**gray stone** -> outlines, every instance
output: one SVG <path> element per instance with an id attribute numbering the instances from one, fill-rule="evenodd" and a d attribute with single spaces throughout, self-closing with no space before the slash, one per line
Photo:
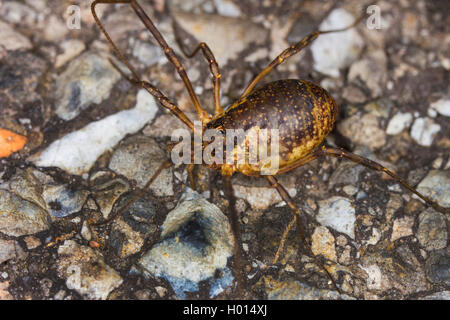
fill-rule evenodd
<path id="1" fill-rule="evenodd" d="M 448 235 L 446 219 L 444 214 L 436 212 L 434 209 L 430 208 L 420 214 L 418 220 L 419 220 L 419 224 L 417 232 L 417 237 L 421 245 L 427 250 L 433 250 L 442 249 L 447 246 Z"/>
<path id="2" fill-rule="evenodd" d="M 0 189 L 0 232 L 10 236 L 21 236 L 35 233 L 46 230 L 50 227 L 49 217 L 46 211 L 36 204 L 26 200 L 8 191 Z"/>
<path id="3" fill-rule="evenodd" d="M 352 141 L 357 144 L 366 146 L 372 150 L 379 148 L 385 145 L 386 141 L 386 135 L 385 131 L 380 128 L 379 119 L 376 115 L 369 113 L 362 116 L 362 118 L 360 114 L 356 114 L 339 122 L 337 126 L 340 133 Z"/>
<path id="4" fill-rule="evenodd" d="M 232 256 L 234 241 L 228 220 L 218 208 L 191 190 L 187 189 L 176 208 L 169 213 L 161 228 L 162 232 L 159 242 L 139 260 L 138 264 L 144 269 L 146 274 L 165 279 L 169 281 L 177 296 L 181 298 L 185 297 L 185 291 L 194 292 L 198 290 L 198 282 L 205 280 L 209 280 L 211 284 L 211 294 L 217 295 L 224 285 L 231 284 L 230 275 L 226 270 L 227 259 Z M 223 272 L 224 279 L 220 283 L 214 276 L 218 270 Z"/>
<path id="5" fill-rule="evenodd" d="M 43 197 L 47 205 L 47 209 L 51 215 L 57 218 L 65 217 L 80 211 L 84 204 L 90 191 L 84 190 L 77 190 L 75 191 L 64 185 L 49 185 L 44 187 Z"/>
<path id="6" fill-rule="evenodd" d="M 410 131 L 411 136 L 419 145 L 427 147 L 432 146 L 433 140 L 437 133 L 441 130 L 441 126 L 433 121 L 432 119 L 425 117 L 417 118 L 414 122 L 411 128 L 411 133 Z"/>
<path id="7" fill-rule="evenodd" d="M 447 286 L 450 286 L 450 251 L 447 247 L 447 249 L 440 250 L 432 252 L 427 260 L 425 265 L 426 275 L 429 281 L 433 283 L 441 283 Z"/>
<path id="8" fill-rule="evenodd" d="M 55 95 L 56 105 L 56 114 L 61 118 L 65 120 L 70 120 L 76 117 L 80 112 L 88 107 L 92 104 L 98 104 L 109 97 L 112 88 L 116 81 L 120 79 L 120 74 L 110 63 L 107 56 L 90 52 L 86 52 L 78 57 L 70 63 L 66 70 L 58 77 Z"/>
<path id="9" fill-rule="evenodd" d="M 450 207 L 450 170 L 440 171 L 442 170 L 431 170 L 425 178 L 421 181 L 417 187 L 417 191 L 437 202 L 440 205 L 447 208 Z"/>
<path id="10" fill-rule="evenodd" d="M 167 158 L 166 154 L 152 138 L 141 136 L 132 136 L 123 141 L 113 154 L 109 164 L 109 168 L 114 171 L 136 181 L 139 187 L 143 188 L 147 182 L 161 165 Z M 168 168 L 163 170 L 149 188 L 158 196 L 170 196 L 174 194 L 173 189 L 173 181 L 172 168 Z"/>
<path id="11" fill-rule="evenodd" d="M 59 277 L 65 280 L 67 287 L 90 299 L 98 299 L 105 300 L 111 291 L 118 287 L 122 283 L 122 279 L 118 273 L 104 262 L 102 255 L 98 252 L 89 247 L 83 246 L 78 244 L 72 240 L 66 240 L 58 249 L 58 254 L 57 269 Z"/>
<path id="12" fill-rule="evenodd" d="M 354 226 L 356 219 L 355 213 L 355 209 L 350 200 L 346 198 L 338 196 L 331 197 L 333 198 L 323 200 L 318 202 L 319 206 L 319 212 L 316 219 L 321 224 L 332 228 L 339 232 L 345 233 L 346 234 L 353 239 L 355 238 L 354 230 Z"/>

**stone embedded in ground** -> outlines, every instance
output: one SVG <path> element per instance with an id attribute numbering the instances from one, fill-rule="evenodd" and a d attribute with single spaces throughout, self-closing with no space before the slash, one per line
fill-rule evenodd
<path id="1" fill-rule="evenodd" d="M 355 299 L 345 294 L 340 294 L 334 290 L 319 289 L 293 279 L 289 279 L 284 281 L 280 281 L 276 280 L 270 276 L 266 276 L 264 279 L 266 293 L 269 300 L 338 300 L 336 299 L 350 300 Z"/>
<path id="2" fill-rule="evenodd" d="M 417 187 L 417 191 L 437 202 L 440 205 L 447 208 L 450 207 L 450 170 L 431 170 L 425 178 L 421 181 Z"/>
<path id="3" fill-rule="evenodd" d="M 64 185 L 48 185 L 44 186 L 44 190 L 42 195 L 46 203 L 49 213 L 53 216 L 57 218 L 65 217 L 80 211 L 86 200 L 88 195 L 89 195 L 89 191 L 85 190 L 73 190 L 69 187 Z"/>
<path id="4" fill-rule="evenodd" d="M 94 104 L 98 104 L 108 98 L 115 82 L 119 80 L 120 74 L 110 63 L 106 54 L 99 54 L 91 52 L 86 52 L 78 57 L 70 63 L 66 70 L 59 76 L 56 82 L 55 103 L 57 107 L 55 112 L 61 119 L 70 120 L 76 117 L 83 110 Z"/>
<path id="5" fill-rule="evenodd" d="M 370 91 L 372 98 L 378 97 L 382 94 L 384 89 L 386 85 L 387 77 L 387 58 L 383 50 L 374 50 L 367 53 L 364 58 L 353 63 L 350 68 L 348 76 L 348 80 L 352 82 L 356 82 L 361 80 Z"/>
<path id="6" fill-rule="evenodd" d="M 1 232 L 9 236 L 20 236 L 32 234 L 46 230 L 50 227 L 49 217 L 46 211 L 36 204 L 32 202 L 25 200 L 11 192 L 0 189 L 0 232 Z"/>
<path id="7" fill-rule="evenodd" d="M 16 258 L 17 254 L 17 249 L 18 243 L 14 240 L 4 240 L 0 239 L 0 265 L 4 262 L 9 260 L 12 259 Z"/>
<path id="8" fill-rule="evenodd" d="M 436 212 L 433 208 L 429 208 L 421 213 L 418 218 L 419 222 L 417 233 L 417 237 L 421 246 L 428 250 L 434 250 L 446 248 L 448 239 L 448 234 L 446 218 L 443 213 Z"/>
<path id="9" fill-rule="evenodd" d="M 389 135 L 395 135 L 400 133 L 411 125 L 413 118 L 412 114 L 410 113 L 405 113 L 399 112 L 393 116 L 389 122 L 385 132 Z"/>
<path id="10" fill-rule="evenodd" d="M 417 118 L 414 122 L 411 128 L 411 133 L 410 131 L 411 136 L 419 145 L 427 147 L 432 146 L 433 140 L 437 133 L 441 130 L 441 126 L 433 121 L 433 120 L 427 117 L 423 117 L 421 118 Z"/>
<path id="11" fill-rule="evenodd" d="M 253 23 L 248 19 L 241 19 L 209 14 L 194 14 L 179 12 L 173 12 L 173 17 L 180 26 L 199 41 L 206 42 L 211 49 L 219 65 L 223 68 L 228 61 L 238 58 L 238 54 L 242 51 L 252 46 L 264 44 L 267 38 L 268 34 L 267 30 L 258 25 Z"/>
<path id="12" fill-rule="evenodd" d="M 343 32 L 325 34 L 318 37 L 311 45 L 311 50 L 314 60 L 314 69 L 320 72 L 333 77 L 338 77 L 340 69 L 347 67 L 358 58 L 359 54 L 364 46 L 364 42 L 358 32 L 353 28 Z M 355 19 L 352 15 L 343 9 L 337 8 L 332 11 L 328 16 L 320 25 L 319 29 L 323 31 L 344 28 L 352 24 Z"/>
<path id="13" fill-rule="evenodd" d="M 143 188 L 147 182 L 152 176 L 164 161 L 168 160 L 166 152 L 161 149 L 154 139 L 144 136 L 139 135 L 137 136 L 132 136 L 123 141 L 115 151 L 110 159 L 109 168 L 117 173 L 124 175 L 129 179 L 135 179 L 139 188 Z M 167 168 L 162 171 L 149 187 L 157 196 L 170 196 L 174 194 L 173 187 L 173 177 L 172 168 Z"/>
<path id="14" fill-rule="evenodd" d="M 450 251 L 448 247 L 444 249 L 435 251 L 432 252 L 426 262 L 425 266 L 427 279 L 433 283 L 438 284 L 443 284 L 450 287 Z"/>
<path id="15" fill-rule="evenodd" d="M 330 231 L 326 227 L 320 226 L 315 228 L 314 232 L 311 237 L 312 242 L 311 249 L 314 255 L 322 255 L 327 259 L 333 261 L 337 261 L 336 252 L 334 238 Z"/>
<path id="16" fill-rule="evenodd" d="M 355 213 L 355 209 L 350 200 L 346 198 L 338 196 L 331 197 L 332 198 L 324 200 L 318 202 L 319 206 L 319 212 L 316 217 L 316 220 L 323 225 L 330 227 L 334 229 L 339 232 L 347 234 L 350 238 L 354 239 L 355 235 L 354 231 L 356 218 Z"/>
<path id="17" fill-rule="evenodd" d="M 450 99 L 441 99 L 432 103 L 431 102 L 430 108 L 436 111 L 440 114 L 444 116 L 450 117 Z"/>
<path id="18" fill-rule="evenodd" d="M 154 118 L 158 108 L 153 98 L 146 90 L 142 89 L 137 93 L 137 102 L 134 108 L 116 113 L 101 120 L 93 122 L 79 130 L 68 134 L 50 144 L 45 150 L 30 157 L 29 160 L 33 161 L 37 166 L 48 167 L 58 167 L 72 174 L 80 175 L 89 171 L 99 156 L 113 147 L 128 134 L 134 133 L 141 129 L 146 123 Z"/>
<path id="19" fill-rule="evenodd" d="M 160 47 L 147 42 L 139 41 L 135 41 L 133 48 L 133 55 L 139 59 L 146 67 L 148 67 L 160 62 L 161 60 L 165 58 L 164 54 Z"/>
<path id="20" fill-rule="evenodd" d="M 75 291 L 89 299 L 98 299 L 105 300 L 113 289 L 118 287 L 122 283 L 122 279 L 118 273 L 104 262 L 102 255 L 97 251 L 89 247 L 80 245 L 72 240 L 66 240 L 58 249 L 57 271 L 60 278 L 64 279 L 68 288 Z"/>
<path id="21" fill-rule="evenodd" d="M 239 17 L 241 14 L 239 7 L 230 0 L 214 0 L 214 3 L 216 7 L 219 14 L 219 15 L 223 16 L 234 17 Z"/>
<path id="22" fill-rule="evenodd" d="M 63 41 L 60 45 L 60 46 L 63 52 L 56 57 L 55 66 L 55 68 L 58 68 L 62 66 L 69 61 L 80 54 L 81 52 L 85 50 L 85 44 L 81 41 L 77 39 L 69 39 L 65 41 Z"/>
<path id="23" fill-rule="evenodd" d="M 0 47 L 8 51 L 22 50 L 26 50 L 31 49 L 32 45 L 28 38 L 27 38 L 18 32 L 14 30 L 11 26 L 1 21 L 0 22 L 0 30 L 2 30 L 0 34 Z"/>
<path id="24" fill-rule="evenodd" d="M 124 258 L 136 253 L 140 251 L 146 239 L 157 232 L 157 227 L 155 224 L 154 220 L 157 210 L 155 206 L 151 201 L 144 198 L 140 198 L 124 211 L 120 218 L 116 219 L 112 225 L 110 235 L 108 241 L 115 250 L 116 253 L 119 257 Z M 120 208 L 125 205 L 126 201 L 130 200 L 130 196 L 119 203 L 118 207 Z"/>
<path id="25" fill-rule="evenodd" d="M 159 242 L 138 261 L 138 265 L 145 271 L 146 275 L 150 275 L 168 280 L 177 296 L 181 298 L 185 298 L 185 292 L 194 292 L 199 290 L 198 283 L 207 279 L 211 285 L 211 294 L 217 295 L 224 285 L 231 285 L 231 275 L 226 271 L 227 259 L 233 255 L 234 240 L 227 217 L 215 205 L 210 203 L 192 190 L 187 189 L 176 208 L 169 213 L 161 228 L 162 231 Z M 223 281 L 219 283 L 215 276 L 218 271 L 223 273 Z"/>
<path id="26" fill-rule="evenodd" d="M 386 141 L 386 133 L 380 127 L 379 123 L 379 119 L 376 115 L 369 113 L 362 116 L 362 118 L 360 114 L 356 114 L 339 122 L 337 126 L 338 131 L 343 135 L 348 138 L 353 142 L 357 144 L 366 146 L 372 150 L 379 148 L 385 145 Z"/>
<path id="27" fill-rule="evenodd" d="M 405 237 L 409 236 L 413 234 L 412 228 L 414 224 L 414 217 L 406 216 L 401 218 L 397 219 L 394 220 L 392 230 L 391 238 L 391 242 L 395 241 L 403 237 Z"/>

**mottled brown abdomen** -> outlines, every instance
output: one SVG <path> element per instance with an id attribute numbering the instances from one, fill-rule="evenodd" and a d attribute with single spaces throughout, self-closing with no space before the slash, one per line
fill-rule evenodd
<path id="1" fill-rule="evenodd" d="M 255 127 L 262 129 L 278 129 L 280 142 L 280 169 L 291 164 L 297 160 L 302 158 L 316 148 L 332 130 L 337 110 L 336 102 L 327 91 L 312 82 L 301 80 L 288 79 L 269 83 L 254 91 L 246 97 L 238 101 L 225 111 L 225 113 L 207 124 L 207 128 L 240 129 L 248 130 Z M 232 170 L 251 175 L 257 174 L 258 167 L 251 168 L 238 166 Z"/>

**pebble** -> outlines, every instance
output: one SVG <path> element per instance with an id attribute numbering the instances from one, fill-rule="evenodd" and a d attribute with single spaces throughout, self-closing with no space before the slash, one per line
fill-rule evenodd
<path id="1" fill-rule="evenodd" d="M 219 66 L 224 67 L 229 60 L 233 60 L 237 58 L 239 53 L 250 46 L 261 45 L 265 43 L 268 36 L 267 30 L 258 25 L 253 23 L 247 19 L 241 19 L 210 14 L 191 14 L 178 11 L 173 13 L 173 16 L 180 26 L 199 41 L 206 42 L 214 54 Z"/>
<path id="2" fill-rule="evenodd" d="M 0 300 L 14 300 L 14 298 L 8 291 L 9 285 L 9 281 L 0 282 Z"/>
<path id="3" fill-rule="evenodd" d="M 365 58 L 355 62 L 351 66 L 348 75 L 348 81 L 354 82 L 358 79 L 362 81 L 369 90 L 372 98 L 377 97 L 381 95 L 386 85 L 387 77 L 387 58 L 383 50 L 373 50 L 366 54 Z"/>
<path id="4" fill-rule="evenodd" d="M 194 292 L 199 290 L 198 285 L 200 281 L 209 280 L 214 295 L 224 288 L 224 284 L 231 285 L 232 281 L 232 273 L 225 272 L 228 258 L 232 256 L 234 240 L 227 217 L 215 205 L 210 203 L 192 190 L 187 189 L 180 199 L 179 205 L 169 213 L 161 228 L 162 232 L 158 243 L 140 259 L 138 263 L 147 273 L 159 278 L 168 280 L 179 299 L 185 297 L 185 291 Z M 216 272 L 223 272 L 221 281 L 215 278 Z"/>
<path id="5" fill-rule="evenodd" d="M 450 207 L 450 192 L 449 194 L 450 186 L 450 170 L 431 170 L 425 178 L 421 181 L 417 187 L 417 191 L 437 202 L 442 206 L 447 208 Z"/>
<path id="6" fill-rule="evenodd" d="M 345 294 L 340 295 L 337 291 L 316 288 L 309 285 L 293 279 L 289 279 L 284 281 L 280 281 L 276 280 L 270 276 L 266 276 L 264 279 L 266 293 L 269 300 L 338 300 L 336 299 L 352 300 L 353 298 Z"/>
<path id="7" fill-rule="evenodd" d="M 120 197 L 124 193 L 128 191 L 130 187 L 128 182 L 121 178 L 112 178 L 108 171 L 100 171 L 95 174 L 95 177 L 91 177 L 91 183 L 94 185 L 90 188 L 93 190 L 92 194 L 95 199 L 104 218 L 107 219 L 112 210 L 115 203 Z M 104 179 L 107 181 L 100 181 Z"/>
<path id="8" fill-rule="evenodd" d="M 400 133 L 411 125 L 413 118 L 412 114 L 410 113 L 405 113 L 399 112 L 393 116 L 389 122 L 387 127 L 386 132 L 389 135 L 395 135 Z"/>
<path id="9" fill-rule="evenodd" d="M 63 52 L 60 54 L 56 56 L 55 67 L 55 68 L 59 68 L 77 56 L 82 52 L 85 50 L 85 45 L 82 41 L 75 39 L 71 39 L 64 41 L 59 45 Z"/>
<path id="10" fill-rule="evenodd" d="M 24 238 L 24 241 L 27 246 L 28 251 L 29 250 L 32 250 L 40 246 L 41 246 L 41 242 L 39 238 L 32 236 L 28 236 Z"/>
<path id="11" fill-rule="evenodd" d="M 352 141 L 357 144 L 366 146 L 372 150 L 379 148 L 385 145 L 386 141 L 386 133 L 380 128 L 379 123 L 379 118 L 371 113 L 369 113 L 362 116 L 360 114 L 356 114 L 339 122 L 337 126 L 338 131 L 343 135 L 348 138 Z"/>
<path id="12" fill-rule="evenodd" d="M 437 133 L 441 130 L 441 126 L 433 121 L 433 120 L 427 117 L 420 117 L 415 120 L 411 128 L 411 133 L 410 131 L 411 136 L 419 145 L 427 147 L 432 146 L 433 140 Z"/>
<path id="13" fill-rule="evenodd" d="M 394 220 L 392 229 L 391 240 L 389 241 L 393 242 L 403 237 L 405 237 L 409 236 L 413 234 L 412 228 L 414 224 L 414 218 L 409 216 L 407 216 Z"/>
<path id="14" fill-rule="evenodd" d="M 13 240 L 4 240 L 0 239 L 0 264 L 11 259 L 14 259 L 16 256 L 16 245 L 19 245 Z"/>
<path id="15" fill-rule="evenodd" d="M 232 17 L 238 17 L 242 14 L 238 6 L 234 4 L 231 0 L 214 0 L 214 3 L 219 14 L 219 15 L 223 16 Z"/>
<path id="16" fill-rule="evenodd" d="M 46 230 L 50 227 L 49 217 L 46 211 L 36 204 L 32 202 L 25 200 L 11 192 L 0 189 L 0 232 L 1 232 L 9 236 L 20 236 L 32 234 Z"/>
<path id="17" fill-rule="evenodd" d="M 440 283 L 450 287 L 450 267 L 449 269 L 450 261 L 450 251 L 447 247 L 446 249 L 435 251 L 432 252 L 427 260 L 425 265 L 426 275 L 429 281 L 433 283 Z"/>
<path id="18" fill-rule="evenodd" d="M 109 164 L 109 168 L 117 173 L 124 175 L 129 179 L 135 179 L 140 189 L 143 188 L 147 182 L 152 176 L 163 162 L 167 160 L 166 152 L 161 149 L 154 139 L 144 136 L 139 135 L 130 137 L 123 141 L 116 150 L 112 156 Z M 170 196 L 174 194 L 173 187 L 173 172 L 172 168 L 167 168 L 162 171 L 149 187 L 157 196 Z"/>
<path id="19" fill-rule="evenodd" d="M 47 167 L 58 167 L 72 174 L 80 175 L 89 171 L 92 166 L 100 155 L 114 146 L 128 134 L 134 133 L 141 129 L 146 123 L 154 118 L 158 108 L 153 98 L 149 93 L 143 89 L 138 92 L 136 106 L 131 109 L 122 111 L 98 121 L 92 122 L 81 129 L 68 134 L 52 143 L 45 150 L 28 158 L 38 166 Z"/>
<path id="20" fill-rule="evenodd" d="M 16 31 L 7 24 L 1 21 L 0 22 L 0 30 L 3 30 L 0 34 L 0 47 L 8 51 L 22 50 L 26 50 L 31 49 L 32 45 L 29 39 L 24 36 Z"/>
<path id="21" fill-rule="evenodd" d="M 332 77 L 339 77 L 339 70 L 349 66 L 357 59 L 364 45 L 364 41 L 356 30 L 353 28 L 344 32 L 325 34 L 317 38 L 312 44 L 311 49 L 314 60 L 314 69 Z M 336 8 L 329 15 L 320 25 L 319 30 L 328 30 L 344 28 L 352 24 L 355 20 L 353 16 L 342 8 Z"/>
<path id="22" fill-rule="evenodd" d="M 314 255 L 322 255 L 327 259 L 333 261 L 337 261 L 335 244 L 333 235 L 331 233 L 326 227 L 320 226 L 315 228 L 314 232 L 311 238 L 312 242 L 311 249 Z"/>
<path id="23" fill-rule="evenodd" d="M 118 273 L 104 262 L 102 255 L 98 252 L 89 247 L 80 245 L 72 240 L 66 240 L 58 249 L 57 271 L 60 278 L 64 279 L 68 288 L 75 291 L 89 299 L 95 299 L 106 300 L 110 292 L 122 284 L 122 279 Z"/>
<path id="24" fill-rule="evenodd" d="M 350 238 L 355 239 L 354 226 L 356 219 L 355 213 L 355 209 L 350 200 L 346 198 L 338 196 L 331 197 L 333 198 L 323 200 L 318 202 L 319 206 L 319 212 L 316 218 L 318 222 L 325 226 L 331 227 L 337 231 L 347 234 Z"/>
<path id="25" fill-rule="evenodd" d="M 164 59 L 165 57 L 160 47 L 151 44 L 146 42 L 140 41 L 136 41 L 133 47 L 133 55 L 136 57 L 147 67 L 151 66 L 161 61 L 161 59 Z"/>
<path id="26" fill-rule="evenodd" d="M 418 299 L 422 300 L 450 300 L 450 291 L 443 291 L 441 292 L 437 292 L 426 296 Z"/>
<path id="27" fill-rule="evenodd" d="M 86 200 L 90 192 L 86 190 L 73 190 L 65 185 L 49 185 L 44 187 L 44 190 L 42 195 L 47 205 L 47 209 L 51 215 L 57 218 L 65 217 L 80 211 Z"/>
<path id="28" fill-rule="evenodd" d="M 420 214 L 418 220 L 419 220 L 419 224 L 417 232 L 417 237 L 421 246 L 428 250 L 428 251 L 433 250 L 443 249 L 447 246 L 448 236 L 448 232 L 447 227 L 446 220 L 445 216 L 441 213 L 437 212 L 434 209 L 430 208 Z"/>
<path id="29" fill-rule="evenodd" d="M 80 112 L 93 104 L 99 104 L 104 100 L 108 98 L 115 82 L 119 80 L 120 74 L 110 63 L 106 54 L 99 54 L 91 52 L 86 52 L 75 59 L 69 64 L 67 69 L 57 78 L 55 96 L 56 114 L 63 120 L 70 120 L 78 116 Z"/>
<path id="30" fill-rule="evenodd" d="M 441 99 L 435 102 L 430 105 L 430 108 L 436 111 L 440 114 L 447 117 L 450 117 L 450 99 Z"/>

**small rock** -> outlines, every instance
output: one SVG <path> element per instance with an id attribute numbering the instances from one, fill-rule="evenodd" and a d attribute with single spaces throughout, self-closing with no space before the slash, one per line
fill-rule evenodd
<path id="1" fill-rule="evenodd" d="M 21 236 L 35 233 L 46 230 L 51 226 L 47 212 L 39 206 L 18 196 L 13 193 L 0 189 L 0 232 L 10 236 Z"/>
<path id="2" fill-rule="evenodd" d="M 4 240 L 0 239 L 0 264 L 11 259 L 14 259 L 16 256 L 16 241 L 12 240 Z"/>
<path id="3" fill-rule="evenodd" d="M 136 41 L 133 48 L 133 55 L 136 57 L 147 67 L 151 66 L 159 62 L 165 58 L 163 52 L 159 46 L 156 46 L 149 43 L 148 42 Z"/>
<path id="4" fill-rule="evenodd" d="M 37 238 L 33 236 L 28 236 L 24 238 L 25 243 L 26 243 L 28 250 L 32 250 L 42 245 L 40 239 Z"/>
<path id="5" fill-rule="evenodd" d="M 447 208 L 450 207 L 450 192 L 449 194 L 450 186 L 450 170 L 443 171 L 439 170 L 431 170 L 425 178 L 421 181 L 417 187 L 417 191 L 437 202 L 442 206 Z"/>
<path id="6" fill-rule="evenodd" d="M 174 12 L 173 15 L 175 19 L 180 26 L 199 41 L 206 42 L 213 52 L 219 65 L 223 68 L 229 60 L 236 59 L 241 51 L 253 45 L 259 45 L 264 44 L 268 36 L 268 32 L 260 26 L 253 23 L 248 19 L 241 19 L 217 15 L 203 14 L 194 14 L 179 12 Z"/>
<path id="7" fill-rule="evenodd" d="M 395 219 L 393 223 L 391 238 L 391 242 L 395 241 L 400 238 L 409 236 L 413 234 L 412 228 L 414 224 L 414 218 L 409 216 L 406 216 L 399 219 Z"/>
<path id="8" fill-rule="evenodd" d="M 348 76 L 348 80 L 354 83 L 356 79 L 360 79 L 371 92 L 372 99 L 381 95 L 386 85 L 387 77 L 387 59 L 385 54 L 383 50 L 374 50 L 376 51 L 371 51 L 366 55 L 367 57 L 352 64 L 350 68 Z"/>
<path id="9" fill-rule="evenodd" d="M 366 272 L 368 276 L 367 281 L 367 288 L 370 290 L 383 290 L 387 289 L 391 287 L 391 285 L 388 278 L 384 275 L 383 274 L 381 270 L 377 265 L 373 264 L 365 267 L 361 266 L 362 269 Z"/>
<path id="10" fill-rule="evenodd" d="M 431 208 L 430 208 L 422 212 L 419 216 L 419 224 L 417 232 L 417 237 L 421 245 L 427 250 L 433 250 L 442 249 L 447 246 L 448 234 L 446 220 L 445 216 Z"/>
<path id="11" fill-rule="evenodd" d="M 433 121 L 432 119 L 423 117 L 421 118 L 417 118 L 414 122 L 412 126 L 410 134 L 413 139 L 420 145 L 425 146 L 431 146 L 434 138 L 437 133 L 441 130 L 441 126 Z"/>
<path id="12" fill-rule="evenodd" d="M 218 281 L 214 276 L 218 270 L 226 270 L 227 260 L 233 253 L 234 240 L 228 220 L 218 208 L 191 190 L 187 189 L 176 208 L 169 213 L 161 228 L 162 232 L 158 243 L 139 260 L 139 265 L 147 272 L 155 277 L 164 278 L 169 281 L 177 296 L 181 298 L 185 297 L 185 291 L 194 292 L 199 290 L 198 283 L 204 280 L 209 280 L 214 283 Z M 224 276 L 229 279 L 225 271 Z M 213 293 L 218 294 L 217 290 Z"/>
<path id="13" fill-rule="evenodd" d="M 122 111 L 98 121 L 92 122 L 80 130 L 70 133 L 60 139 L 55 141 L 43 151 L 29 158 L 32 161 L 38 166 L 47 167 L 58 167 L 66 171 L 71 174 L 81 175 L 89 170 L 101 154 L 113 147 L 128 134 L 134 133 L 141 129 L 147 122 L 153 119 L 157 111 L 157 106 L 152 96 L 143 89 L 138 92 L 136 106 L 132 109 Z"/>
<path id="14" fill-rule="evenodd" d="M 450 99 L 441 99 L 435 102 L 430 105 L 430 108 L 436 111 L 440 114 L 444 116 L 450 117 Z"/>
<path id="15" fill-rule="evenodd" d="M 381 129 L 379 125 L 379 121 L 378 117 L 371 113 L 368 113 L 361 117 L 361 114 L 356 114 L 350 117 L 345 119 L 339 123 L 337 127 L 340 133 L 346 137 L 350 139 L 357 144 L 366 146 L 372 150 L 382 147 L 386 142 L 386 133 Z"/>
<path id="16" fill-rule="evenodd" d="M 335 300 L 340 299 L 349 300 L 354 299 L 346 294 L 341 295 L 336 291 L 332 290 L 320 289 L 312 287 L 305 283 L 302 283 L 293 279 L 282 281 L 278 281 L 267 275 L 264 279 L 266 293 L 269 300 Z"/>
<path id="17" fill-rule="evenodd" d="M 86 52 L 71 62 L 67 68 L 58 78 L 56 82 L 57 86 L 55 95 L 56 113 L 62 120 L 70 120 L 76 117 L 80 112 L 88 107 L 92 104 L 98 104 L 109 97 L 112 88 L 116 81 L 120 79 L 120 74 L 112 65 L 109 61 L 107 55 L 101 55 L 90 52 Z"/>
<path id="18" fill-rule="evenodd" d="M 159 296 L 162 298 L 166 295 L 167 291 L 167 289 L 163 287 L 159 286 L 156 286 L 155 289 Z"/>
<path id="19" fill-rule="evenodd" d="M 58 185 L 56 186 L 45 186 L 44 188 L 43 197 L 47 205 L 48 210 L 53 217 L 59 218 L 68 216 L 72 214 L 80 211 L 86 200 L 89 193 L 87 190 L 82 190 L 74 191 L 64 185 Z"/>
<path id="20" fill-rule="evenodd" d="M 105 171 L 101 171 L 90 177 L 92 186 L 91 189 L 93 190 L 92 194 L 95 199 L 104 218 L 106 219 L 109 215 L 115 203 L 120 197 L 124 193 L 128 191 L 130 187 L 128 182 L 121 178 L 113 178 L 110 172 Z"/>
<path id="21" fill-rule="evenodd" d="M 352 204 L 350 200 L 343 197 L 336 196 L 325 200 L 319 201 L 319 212 L 316 218 L 317 221 L 323 225 L 330 227 L 338 231 L 346 234 L 353 239 L 355 238 L 354 229 L 354 224 L 356 220 L 355 209 Z"/>
<path id="22" fill-rule="evenodd" d="M 427 260 L 425 265 L 426 275 L 429 281 L 433 283 L 441 283 L 447 286 L 450 286 L 450 250 L 448 248 L 432 252 Z"/>
<path id="23" fill-rule="evenodd" d="M 319 37 L 311 44 L 311 49 L 314 60 L 314 69 L 329 76 L 335 77 L 339 77 L 339 70 L 348 66 L 358 58 L 364 44 L 363 40 L 356 30 L 353 28 L 344 32 L 326 34 Z M 338 8 L 333 10 L 325 20 L 321 24 L 319 29 L 323 31 L 328 30 L 344 28 L 352 24 L 355 20 L 353 16 L 343 9 Z"/>
<path id="24" fill-rule="evenodd" d="M 315 228 L 314 232 L 312 236 L 312 242 L 311 249 L 314 255 L 322 255 L 327 259 L 333 261 L 337 261 L 336 254 L 334 238 L 330 231 L 326 227 L 320 226 Z"/>
<path id="25" fill-rule="evenodd" d="M 441 292 L 437 292 L 426 296 L 418 299 L 422 300 L 450 300 L 450 291 L 443 291 Z"/>
<path id="26" fill-rule="evenodd" d="M 241 14 L 239 7 L 236 5 L 230 0 L 214 0 L 214 3 L 216 7 L 218 12 L 221 16 L 234 17 L 239 17 Z"/>
<path id="27" fill-rule="evenodd" d="M 161 165 L 167 158 L 166 152 L 161 149 L 154 139 L 144 136 L 133 136 L 126 139 L 116 150 L 112 156 L 109 165 L 110 169 L 129 178 L 137 181 L 139 187 L 143 188 L 147 182 Z M 157 196 L 170 196 L 174 194 L 173 187 L 173 172 L 172 168 L 167 168 L 162 171 L 149 187 Z"/>
<path id="28" fill-rule="evenodd" d="M 90 299 L 98 299 L 105 300 L 111 291 L 118 287 L 122 283 L 122 279 L 119 274 L 105 263 L 100 253 L 89 247 L 80 245 L 72 240 L 66 240 L 58 249 L 57 271 L 60 278 L 65 279 L 67 287 Z"/>
<path id="29" fill-rule="evenodd" d="M 9 281 L 4 281 L 6 282 L 0 282 L 0 300 L 14 300 L 14 298 L 8 291 L 9 285 Z"/>
<path id="30" fill-rule="evenodd" d="M 63 41 L 60 45 L 60 46 L 63 51 L 63 53 L 59 54 L 56 58 L 55 64 L 55 68 L 58 68 L 62 66 L 69 61 L 80 54 L 81 52 L 85 50 L 85 45 L 82 41 L 75 39 L 68 39 L 70 40 Z"/>
<path id="31" fill-rule="evenodd" d="M 386 132 L 389 135 L 395 135 L 400 133 L 411 125 L 413 118 L 412 114 L 410 113 L 404 113 L 398 112 L 397 114 L 393 116 L 391 120 L 389 122 L 387 127 Z"/>
<path id="32" fill-rule="evenodd" d="M 32 45 L 29 39 L 17 32 L 7 24 L 1 21 L 0 22 L 0 30 L 3 30 L 0 34 L 0 48 L 3 48 L 8 51 L 22 50 L 26 50 L 31 49 Z"/>
<path id="33" fill-rule="evenodd" d="M 356 187 L 352 185 L 347 185 L 343 187 L 343 191 L 348 195 L 351 196 L 355 195 L 358 191 L 359 189 Z"/>

